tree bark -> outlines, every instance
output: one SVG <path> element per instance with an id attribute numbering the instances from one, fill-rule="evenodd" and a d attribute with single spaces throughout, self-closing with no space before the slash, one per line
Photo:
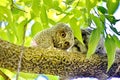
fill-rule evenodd
<path id="1" fill-rule="evenodd" d="M 35 47 L 24 47 L 24 52 L 22 60 L 21 71 L 24 72 L 40 73 L 44 74 L 48 74 L 57 75 L 63 78 L 67 78 L 84 77 L 93 77 L 101 79 L 102 76 L 103 80 L 106 78 L 106 74 L 108 76 L 120 76 L 120 71 L 118 68 L 120 64 L 120 57 L 118 56 L 117 55 L 117 59 L 115 62 L 112 66 L 108 73 L 106 73 L 107 65 L 107 57 L 103 55 L 95 54 L 92 55 L 90 59 L 86 59 L 86 54 L 80 53 L 73 53 L 65 51 L 64 51 L 57 49 L 43 49 Z M 21 46 L 16 45 L 0 39 L 0 67 L 15 71 L 17 70 L 19 58 L 20 54 L 22 50 L 21 51 Z"/>

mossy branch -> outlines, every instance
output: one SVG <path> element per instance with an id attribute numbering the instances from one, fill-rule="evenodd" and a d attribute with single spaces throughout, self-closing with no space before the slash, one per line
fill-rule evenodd
<path id="1" fill-rule="evenodd" d="M 54 49 L 52 50 L 48 49 L 44 49 L 29 47 L 24 47 L 24 52 L 21 67 L 21 71 L 26 72 L 40 73 L 56 75 L 63 77 L 72 77 L 70 78 L 77 77 L 84 77 L 82 76 L 101 78 L 99 77 L 104 77 L 105 75 L 112 76 L 111 73 L 113 74 L 119 65 L 120 64 L 120 60 L 117 60 L 117 63 L 114 63 L 112 67 L 108 73 L 106 73 L 107 65 L 107 57 L 102 55 L 103 56 L 96 54 L 92 55 L 90 59 L 88 60 L 86 60 L 86 54 L 80 53 L 72 53 L 60 50 Z M 21 47 L 17 45 L 16 45 L 0 39 L 0 67 L 15 71 L 16 71 L 18 66 L 18 62 L 21 50 L 20 51 Z M 116 75 L 120 76 L 120 72 L 119 70 L 116 74 Z M 119 58 L 116 59 L 120 59 L 120 56 Z"/>

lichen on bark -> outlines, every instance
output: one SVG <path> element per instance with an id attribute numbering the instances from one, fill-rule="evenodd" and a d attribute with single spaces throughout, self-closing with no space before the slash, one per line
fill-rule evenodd
<path id="1" fill-rule="evenodd" d="M 117 60 L 117 62 L 113 64 L 113 65 L 108 73 L 106 73 L 107 65 L 107 57 L 103 55 L 93 54 L 90 59 L 86 59 L 86 54 L 80 53 L 73 53 L 60 50 L 56 49 L 45 49 L 34 47 L 24 47 L 24 52 L 22 60 L 21 69 L 22 72 L 27 72 L 47 74 L 57 75 L 61 77 L 66 77 L 70 78 L 79 77 L 95 77 L 100 79 L 102 77 L 106 77 L 106 75 L 111 76 L 112 76 L 111 73 L 113 74 L 115 73 L 114 77 L 115 76 L 120 76 L 120 69 L 116 74 L 115 72 L 120 64 L 120 60 Z M 10 70 L 15 71 L 17 70 L 19 58 L 21 51 L 21 46 L 16 45 L 0 39 L 0 67 L 5 68 Z M 116 59 L 120 59 L 120 57 L 119 57 Z"/>

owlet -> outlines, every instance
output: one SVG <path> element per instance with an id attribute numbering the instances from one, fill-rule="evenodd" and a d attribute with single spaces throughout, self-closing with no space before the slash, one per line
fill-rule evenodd
<path id="1" fill-rule="evenodd" d="M 49 28 L 37 33 L 34 37 L 32 41 L 32 44 L 31 45 L 36 47 L 47 48 L 56 48 L 64 50 L 66 50 L 72 46 L 73 46 L 74 42 L 74 36 L 72 31 L 70 27 L 67 25 L 63 23 L 58 23 L 58 24 L 50 28 Z"/>

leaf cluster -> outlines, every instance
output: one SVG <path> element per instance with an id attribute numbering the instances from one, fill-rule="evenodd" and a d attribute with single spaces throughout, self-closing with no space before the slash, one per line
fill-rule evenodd
<path id="1" fill-rule="evenodd" d="M 100 39 L 101 34 L 102 35 L 104 36 L 105 44 L 106 49 L 108 57 L 108 70 L 114 61 L 115 57 L 115 51 L 116 47 L 119 47 L 120 49 L 120 45 L 118 37 L 120 34 L 120 32 L 114 27 L 116 23 L 118 23 L 120 19 L 116 19 L 114 15 L 119 6 L 119 2 L 120 0 L 1 0 L 0 9 L 0 38 L 19 45 L 23 42 L 24 32 L 26 32 L 25 39 L 25 46 L 30 46 L 30 42 L 33 36 L 38 32 L 46 28 L 48 28 L 60 22 L 68 23 L 71 27 L 73 31 L 75 36 L 83 43 L 81 32 L 80 28 L 85 28 L 89 27 L 93 29 L 88 46 L 87 58 L 88 58 L 94 53 Z M 108 34 L 107 30 L 108 26 L 114 34 L 113 35 L 109 34 Z"/>

